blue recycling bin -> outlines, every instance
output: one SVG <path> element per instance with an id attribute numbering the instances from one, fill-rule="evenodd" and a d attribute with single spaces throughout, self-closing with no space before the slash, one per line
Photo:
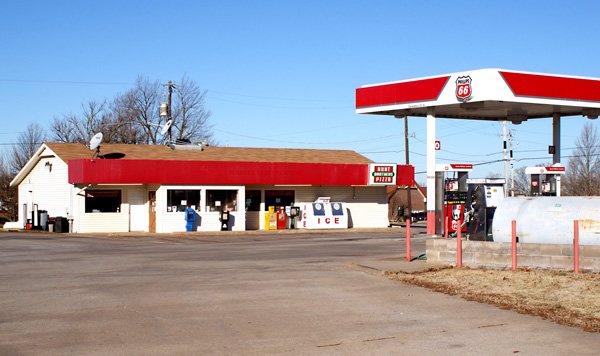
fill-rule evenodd
<path id="1" fill-rule="evenodd" d="M 188 206 L 185 211 L 186 228 L 186 232 L 192 232 L 195 224 L 196 218 L 196 214 L 195 210 Z"/>

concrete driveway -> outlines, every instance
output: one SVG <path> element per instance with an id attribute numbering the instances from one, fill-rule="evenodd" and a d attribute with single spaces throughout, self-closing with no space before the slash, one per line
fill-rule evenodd
<path id="1" fill-rule="evenodd" d="M 504 355 L 516 353 L 534 355 L 596 355 L 600 349 L 600 336 L 531 317 L 388 280 L 384 277 L 352 268 L 353 264 L 367 265 L 375 261 L 387 261 L 404 253 L 404 242 L 397 229 L 387 229 L 381 232 L 309 234 L 236 235 L 220 234 L 180 238 L 171 236 L 86 238 L 6 233 L 0 234 L 0 355 L 54 354 L 127 355 L 178 354 L 265 354 L 424 355 Z M 413 240 L 414 255 L 424 250 L 424 239 Z"/>

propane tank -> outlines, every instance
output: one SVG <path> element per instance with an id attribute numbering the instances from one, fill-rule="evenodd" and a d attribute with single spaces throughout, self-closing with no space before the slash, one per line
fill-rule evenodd
<path id="1" fill-rule="evenodd" d="M 573 244 L 574 220 L 579 220 L 579 244 L 584 245 L 600 245 L 600 197 L 547 197 L 540 196 L 536 197 L 507 197 L 498 206 L 494 215 L 492 229 L 493 241 L 504 242 L 510 242 L 512 238 L 511 221 L 515 220 L 517 224 L 516 234 L 520 243 Z"/>

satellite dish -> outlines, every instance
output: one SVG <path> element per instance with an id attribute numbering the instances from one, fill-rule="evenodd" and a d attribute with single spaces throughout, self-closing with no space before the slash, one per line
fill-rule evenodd
<path id="1" fill-rule="evenodd" d="M 89 149 L 92 150 L 98 149 L 103 138 L 103 134 L 100 132 L 93 136 L 89 143 Z"/>
<path id="2" fill-rule="evenodd" d="M 100 132 L 96 134 L 95 134 L 90 141 L 89 145 L 89 149 L 92 150 L 96 150 L 94 157 L 99 157 L 100 155 L 100 144 L 103 138 L 103 134 Z"/>
<path id="3" fill-rule="evenodd" d="M 161 135 L 164 136 L 170 129 L 172 124 L 172 120 L 168 120 L 164 125 L 162 129 L 161 130 Z"/>

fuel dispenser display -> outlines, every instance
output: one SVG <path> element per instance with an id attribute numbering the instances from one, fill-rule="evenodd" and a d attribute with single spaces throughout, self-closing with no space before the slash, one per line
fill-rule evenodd
<path id="1" fill-rule="evenodd" d="M 441 164 L 436 166 L 436 212 L 435 233 L 441 235 L 447 230 L 449 234 L 457 232 L 460 227 L 461 232 L 466 232 L 466 225 L 460 223 L 465 221 L 464 213 L 468 195 L 468 185 L 467 187 L 468 172 L 472 170 L 472 164 Z M 444 225 L 447 220 L 447 226 Z"/>
<path id="2" fill-rule="evenodd" d="M 445 197 L 444 212 L 444 219 L 447 218 L 448 224 L 448 233 L 456 233 L 458 230 L 458 225 L 460 222 L 464 222 L 464 212 L 468 194 L 467 190 L 462 187 L 459 189 L 458 179 L 448 178 L 446 181 Z M 466 226 L 462 225 L 461 232 L 466 232 Z"/>
<path id="3" fill-rule="evenodd" d="M 504 188 L 505 180 L 501 178 L 489 178 L 485 179 L 467 179 L 468 190 L 467 210 L 465 214 L 465 219 L 467 222 L 467 236 L 469 240 L 488 241 L 492 241 L 492 223 L 496 209 L 505 196 Z"/>

